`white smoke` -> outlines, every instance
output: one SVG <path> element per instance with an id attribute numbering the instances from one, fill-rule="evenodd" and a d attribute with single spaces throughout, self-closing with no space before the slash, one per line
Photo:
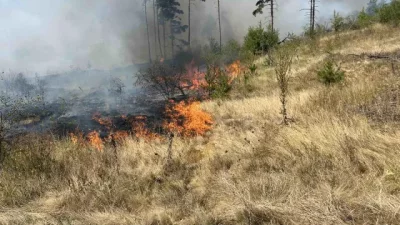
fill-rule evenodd
<path id="1" fill-rule="evenodd" d="M 0 0 L 0 12 L 2 16 L 0 23 L 0 70 L 8 70 L 46 73 L 46 71 L 61 71 L 79 67 L 84 69 L 90 63 L 95 68 L 104 69 L 138 63 L 144 63 L 147 59 L 147 38 L 145 30 L 143 7 L 143 0 L 120 0 L 116 1 L 102 0 L 41 0 L 39 5 L 37 1 L 23 0 L 19 1 L 9 0 Z M 241 41 L 249 26 L 255 26 L 261 21 L 265 26 L 268 22 L 267 15 L 252 16 L 256 0 L 221 0 L 221 10 L 223 37 L 223 42 L 233 38 Z M 217 9 L 215 0 L 208 0 L 204 2 L 196 0 L 192 14 L 192 37 L 194 42 L 203 43 L 210 37 L 218 37 Z M 305 12 L 300 10 L 307 7 L 308 1 L 292 0 L 277 0 L 276 25 L 283 37 L 289 32 L 301 33 L 308 22 Z M 334 10 L 344 14 L 348 14 L 365 6 L 368 0 L 321 0 L 318 4 L 317 18 L 322 21 L 327 21 L 331 18 Z M 152 0 L 148 4 L 149 21 L 152 26 Z M 188 0 L 181 0 L 182 9 L 186 12 Z M 182 15 L 182 23 L 186 24 L 186 17 Z M 150 31 L 152 36 L 153 30 L 151 26 Z"/>

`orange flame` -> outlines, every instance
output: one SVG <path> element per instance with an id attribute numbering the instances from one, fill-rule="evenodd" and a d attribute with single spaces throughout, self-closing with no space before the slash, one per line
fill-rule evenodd
<path id="1" fill-rule="evenodd" d="M 129 137 L 129 133 L 126 131 L 118 130 L 120 131 L 117 131 L 109 135 L 108 139 L 112 139 L 117 142 L 122 142 L 127 138 Z"/>
<path id="2" fill-rule="evenodd" d="M 78 139 L 77 135 L 73 134 L 75 133 L 70 133 L 69 136 L 70 136 L 70 140 L 71 140 L 73 144 L 77 144 L 78 143 Z"/>
<path id="3" fill-rule="evenodd" d="M 196 101 L 188 103 L 182 101 L 178 103 L 166 108 L 166 113 L 169 120 L 163 123 L 163 128 L 171 132 L 177 133 L 183 136 L 187 137 L 191 137 L 200 135 L 204 135 L 207 131 L 211 130 L 211 127 L 213 123 L 213 119 L 209 113 L 203 111 L 200 107 L 200 102 Z"/>
<path id="4" fill-rule="evenodd" d="M 148 140 L 153 140 L 159 138 L 159 135 L 150 131 L 146 126 L 147 118 L 146 116 L 136 116 L 132 122 L 132 127 L 134 134 L 135 132 L 135 137 L 140 138 L 142 138 Z"/>
<path id="5" fill-rule="evenodd" d="M 102 118 L 101 114 L 96 112 L 96 113 L 93 114 L 92 119 L 101 125 L 105 126 L 108 130 L 110 130 L 113 124 L 112 120 L 110 119 L 112 118 L 105 117 L 107 118 Z"/>
<path id="6" fill-rule="evenodd" d="M 192 60 L 189 64 L 185 65 L 186 73 L 183 80 L 181 81 L 180 86 L 188 90 L 192 90 L 197 91 L 203 94 L 205 93 L 204 88 L 208 85 L 205 78 L 206 75 L 205 72 L 201 72 L 196 68 L 194 60 Z M 229 83 L 231 83 L 241 75 L 243 70 L 240 60 L 236 60 L 231 64 L 227 66 L 225 66 L 225 70 L 227 73 L 229 77 Z M 218 66 L 216 69 L 220 69 Z"/>
<path id="7" fill-rule="evenodd" d="M 86 137 L 90 146 L 97 149 L 98 151 L 102 151 L 104 147 L 104 145 L 102 139 L 101 140 L 100 135 L 97 131 L 93 131 L 88 134 L 87 135 Z"/>
<path id="8" fill-rule="evenodd" d="M 234 81 L 241 73 L 242 69 L 241 64 L 239 60 L 236 60 L 236 61 L 226 67 L 226 71 L 228 72 L 230 79 L 229 81 L 230 83 Z"/>
<path id="9" fill-rule="evenodd" d="M 83 134 L 82 132 L 77 130 L 75 133 L 69 133 L 70 140 L 71 140 L 74 145 L 84 146 L 83 145 L 85 144 L 85 140 L 84 139 Z"/>

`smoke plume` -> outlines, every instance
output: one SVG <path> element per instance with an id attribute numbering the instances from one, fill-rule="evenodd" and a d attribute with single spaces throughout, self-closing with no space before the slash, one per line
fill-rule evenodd
<path id="1" fill-rule="evenodd" d="M 36 4 L 31 1 L 23 1 L 1 0 L 0 5 L 0 12 L 3 16 L 0 22 L 0 32 L 5 35 L 0 37 L 0 44 L 3 50 L 0 54 L 0 69 L 27 72 L 53 73 L 67 70 L 71 68 L 86 68 L 89 64 L 94 68 L 107 69 L 145 62 L 148 60 L 147 47 L 147 38 L 144 13 L 143 0 L 120 0 L 116 1 L 100 0 L 72 0 L 68 1 L 56 0 L 42 0 L 42 4 Z M 249 26 L 254 26 L 261 21 L 264 25 L 268 25 L 269 17 L 265 14 L 255 17 L 251 14 L 255 7 L 255 0 L 221 0 L 221 21 L 223 42 L 233 39 L 242 41 Z M 208 0 L 204 2 L 197 0 L 192 0 L 192 43 L 205 44 L 211 36 L 218 39 L 217 5 L 215 0 Z M 307 8 L 308 1 L 290 0 L 277 0 L 276 25 L 283 37 L 289 32 L 300 33 L 309 20 L 301 9 Z M 317 17 L 319 21 L 326 21 L 332 18 L 333 9 L 345 15 L 361 9 L 369 0 L 321 0 L 318 4 L 318 10 Z M 147 2 L 147 9 L 153 57 L 155 56 L 152 0 Z M 182 24 L 187 24 L 187 9 L 189 0 L 180 0 L 181 7 L 185 14 L 181 16 Z M 179 38 L 186 39 L 188 34 L 184 34 Z"/>

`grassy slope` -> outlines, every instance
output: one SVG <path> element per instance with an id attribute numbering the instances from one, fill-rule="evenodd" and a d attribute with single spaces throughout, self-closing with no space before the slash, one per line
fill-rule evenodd
<path id="1" fill-rule="evenodd" d="M 400 133 L 398 129 L 400 71 L 394 77 L 389 63 L 346 56 L 351 53 L 361 53 L 392 52 L 400 49 L 400 30 L 376 25 L 372 29 L 344 33 L 339 36 L 330 36 L 303 46 L 296 58 L 292 74 L 289 113 L 294 122 L 286 127 L 280 124 L 280 106 L 273 69 L 264 67 L 258 71 L 259 75 L 250 81 L 254 91 L 243 94 L 240 87 L 233 95 L 239 97 L 232 100 L 204 102 L 203 108 L 212 113 L 216 121 L 214 129 L 207 137 L 190 140 L 174 140 L 174 159 L 170 164 L 165 163 L 167 143 L 147 143 L 130 140 L 118 150 L 119 174 L 113 161 L 107 155 L 78 149 L 66 141 L 52 143 L 49 156 L 57 166 L 49 167 L 49 176 L 36 175 L 32 177 L 14 172 L 3 173 L 0 177 L 0 224 L 123 224 L 322 224 L 400 224 Z M 326 88 L 318 82 L 315 71 L 326 56 L 326 50 L 332 50 L 346 74 L 346 83 Z"/>

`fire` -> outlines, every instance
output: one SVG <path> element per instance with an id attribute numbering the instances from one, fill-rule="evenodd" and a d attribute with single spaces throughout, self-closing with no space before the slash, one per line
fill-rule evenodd
<path id="1" fill-rule="evenodd" d="M 78 145 L 81 146 L 85 144 L 85 143 L 84 139 L 83 134 L 82 132 L 77 130 L 75 133 L 69 133 L 70 140 L 71 140 L 74 145 Z"/>
<path id="2" fill-rule="evenodd" d="M 79 143 L 80 137 L 77 135 L 73 133 L 70 133 L 69 136 L 70 136 L 70 140 L 71 140 L 74 145 L 75 143 L 75 145 Z"/>
<path id="3" fill-rule="evenodd" d="M 146 126 L 147 121 L 147 117 L 145 116 L 136 116 L 132 122 L 132 129 L 135 134 L 135 137 L 139 138 L 143 138 L 147 140 L 153 140 L 159 138 L 159 135 L 150 131 Z"/>
<path id="4" fill-rule="evenodd" d="M 77 144 L 78 142 L 78 138 L 74 133 L 70 133 L 69 136 L 70 136 L 70 140 L 71 140 L 73 144 Z"/>
<path id="5" fill-rule="evenodd" d="M 93 131 L 89 133 L 88 133 L 86 137 L 88 141 L 88 143 L 91 147 L 95 148 L 99 151 L 102 151 L 104 147 L 103 141 L 100 136 L 100 135 L 97 131 Z"/>
<path id="6" fill-rule="evenodd" d="M 236 61 L 226 67 L 226 71 L 228 72 L 230 79 L 229 81 L 230 83 L 234 81 L 240 75 L 242 70 L 240 61 L 238 60 L 236 60 Z"/>
<path id="7" fill-rule="evenodd" d="M 204 90 L 208 85 L 206 79 L 206 73 L 204 72 L 199 71 L 195 64 L 194 60 L 192 60 L 189 64 L 185 65 L 186 73 L 183 80 L 181 81 L 180 85 L 186 89 L 188 90 L 197 91 L 201 94 L 204 95 L 205 91 Z M 229 75 L 229 83 L 231 83 L 241 75 L 243 70 L 242 67 L 240 60 L 236 60 L 236 61 L 229 65 L 225 66 L 225 72 L 226 70 L 228 77 Z M 214 68 L 218 69 L 222 68 L 216 67 Z"/>
<path id="8" fill-rule="evenodd" d="M 112 139 L 117 142 L 122 142 L 127 138 L 129 137 L 129 133 L 126 131 L 117 131 L 109 135 L 109 139 Z"/>
<path id="9" fill-rule="evenodd" d="M 111 119 L 112 118 L 105 117 L 107 118 L 103 118 L 100 113 L 94 113 L 92 117 L 92 119 L 101 125 L 105 126 L 109 131 L 112 127 L 113 123 Z"/>
<path id="10" fill-rule="evenodd" d="M 177 133 L 183 136 L 187 137 L 191 137 L 199 135 L 204 135 L 207 131 L 211 130 L 213 122 L 211 115 L 204 111 L 200 107 L 200 102 L 197 101 L 186 103 L 182 101 L 178 103 L 166 108 L 166 113 L 168 120 L 164 122 L 163 127 L 167 130 L 171 132 Z"/>
<path id="11" fill-rule="evenodd" d="M 195 63 L 193 59 L 189 64 L 185 65 L 186 74 L 185 74 L 180 82 L 180 86 L 187 90 L 191 90 L 200 91 L 206 84 L 205 77 L 205 73 L 200 72 L 197 68 L 196 69 Z"/>

